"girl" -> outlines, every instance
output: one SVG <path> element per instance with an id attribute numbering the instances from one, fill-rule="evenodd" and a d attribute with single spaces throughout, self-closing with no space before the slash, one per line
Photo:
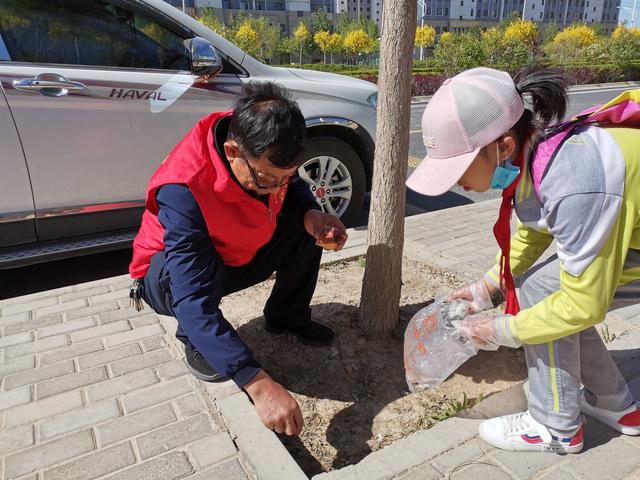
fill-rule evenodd
<path id="1" fill-rule="evenodd" d="M 499 220 L 494 230 L 502 251 L 501 262 L 480 279 L 448 297 L 469 300 L 471 314 L 459 326 L 483 349 L 524 346 L 529 376 L 528 411 L 482 421 L 479 435 L 492 445 L 506 450 L 579 452 L 583 446 L 581 410 L 624 434 L 640 435 L 640 402 L 634 401 L 627 384 L 593 326 L 605 318 L 607 310 L 640 302 L 640 130 L 589 125 L 574 127 L 554 153 L 535 187 L 533 177 L 536 156 L 552 137 L 543 137 L 543 129 L 555 119 L 562 120 L 566 110 L 566 80 L 557 71 L 546 68 L 529 68 L 514 76 L 488 68 L 475 68 L 445 81 L 428 105 L 421 120 L 427 156 L 406 183 L 413 190 L 428 195 L 440 195 L 457 183 L 466 190 L 485 191 L 490 187 L 506 190 Z M 481 313 L 502 300 L 506 283 L 507 314 Z M 519 222 L 509 247 L 509 218 L 512 199 Z M 533 265 L 554 239 L 557 244 L 557 254 L 541 264 Z M 512 275 L 517 281 L 522 309 L 519 313 Z M 524 108 L 523 94 L 531 96 L 533 112 Z"/>

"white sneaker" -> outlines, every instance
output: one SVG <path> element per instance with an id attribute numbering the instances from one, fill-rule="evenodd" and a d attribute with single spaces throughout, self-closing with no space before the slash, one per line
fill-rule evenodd
<path id="1" fill-rule="evenodd" d="M 479 436 L 490 444 L 500 449 L 512 451 L 529 451 L 563 453 L 579 453 L 583 447 L 583 429 L 582 425 L 574 434 L 567 436 L 557 435 L 545 426 L 539 423 L 532 418 L 528 411 L 518 413 L 490 419 L 482 422 L 479 427 Z"/>
<path id="2" fill-rule="evenodd" d="M 629 407 L 622 411 L 613 411 L 607 410 L 593 406 L 588 403 L 583 395 L 581 403 L 581 408 L 584 413 L 596 419 L 621 433 L 628 435 L 640 435 L 640 402 L 636 401 Z"/>

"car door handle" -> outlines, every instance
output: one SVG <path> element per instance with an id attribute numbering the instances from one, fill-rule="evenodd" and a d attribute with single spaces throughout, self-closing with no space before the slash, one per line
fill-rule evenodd
<path id="1" fill-rule="evenodd" d="M 41 74 L 33 78 L 21 79 L 12 81 L 13 87 L 17 90 L 25 92 L 37 92 L 45 96 L 56 97 L 66 96 L 70 91 L 83 91 L 88 88 L 81 82 L 71 81 L 60 75 L 54 74 Z"/>

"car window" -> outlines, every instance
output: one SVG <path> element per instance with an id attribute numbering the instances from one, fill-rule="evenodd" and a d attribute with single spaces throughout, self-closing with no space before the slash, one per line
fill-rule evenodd
<path id="1" fill-rule="evenodd" d="M 0 5 L 0 33 L 11 61 L 37 63 L 43 63 L 132 68 L 179 70 L 189 70 L 189 57 L 181 37 L 138 12 L 123 8 L 119 1 L 97 0 L 1 0 Z"/>

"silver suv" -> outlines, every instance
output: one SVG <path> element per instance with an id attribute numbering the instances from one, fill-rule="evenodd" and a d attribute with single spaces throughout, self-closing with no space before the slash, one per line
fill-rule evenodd
<path id="1" fill-rule="evenodd" d="M 0 270 L 68 256 L 129 246 L 140 222 L 146 185 L 152 173 L 186 132 L 206 113 L 228 110 L 241 92 L 243 83 L 252 80 L 271 80 L 286 86 L 297 100 L 306 119 L 309 138 L 306 161 L 299 171 L 321 206 L 350 224 L 359 212 L 372 175 L 377 90 L 374 84 L 343 76 L 304 70 L 272 67 L 262 64 L 200 23 L 161 0 L 1 0 L 0 5 Z"/>

